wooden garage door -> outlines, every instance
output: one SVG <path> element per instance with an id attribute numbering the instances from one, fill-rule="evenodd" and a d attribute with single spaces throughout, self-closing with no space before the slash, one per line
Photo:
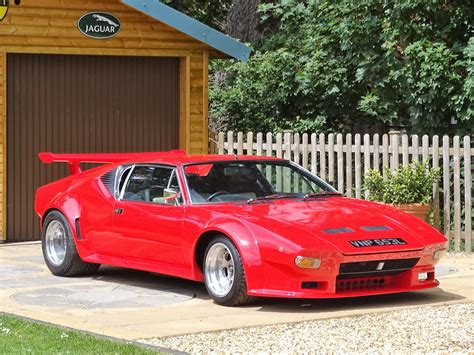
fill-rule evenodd
<path id="1" fill-rule="evenodd" d="M 68 174 L 65 165 L 41 165 L 37 157 L 38 152 L 47 151 L 62 153 L 75 153 L 159 151 L 179 148 L 179 60 L 174 58 L 109 57 L 101 56 L 69 56 L 8 54 L 7 62 L 7 241 L 39 240 L 38 218 L 34 213 L 34 198 L 36 188 Z"/>

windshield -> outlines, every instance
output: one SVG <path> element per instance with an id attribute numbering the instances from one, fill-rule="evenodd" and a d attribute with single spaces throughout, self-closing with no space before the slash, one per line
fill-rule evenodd
<path id="1" fill-rule="evenodd" d="M 321 180 L 315 177 L 301 168 L 286 161 L 227 161 L 188 165 L 184 169 L 190 196 L 193 203 L 201 204 L 240 201 L 250 201 L 258 199 L 289 198 L 298 198 L 321 193 L 335 193 L 334 189 Z"/>

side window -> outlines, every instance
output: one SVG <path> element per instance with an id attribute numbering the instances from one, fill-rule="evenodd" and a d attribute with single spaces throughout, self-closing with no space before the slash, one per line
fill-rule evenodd
<path id="1" fill-rule="evenodd" d="M 169 199 L 170 194 L 168 190 L 170 182 L 175 169 L 165 167 L 151 166 L 136 166 L 131 174 L 124 192 L 123 200 L 132 201 L 137 201 L 160 204 L 175 204 L 175 200 Z M 179 188 L 178 186 L 177 192 L 179 192 Z"/>

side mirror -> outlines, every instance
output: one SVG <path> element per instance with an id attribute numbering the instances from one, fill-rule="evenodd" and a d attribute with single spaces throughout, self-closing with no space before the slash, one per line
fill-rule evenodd
<path id="1" fill-rule="evenodd" d="M 164 196 L 165 204 L 173 205 L 177 205 L 180 197 L 181 197 L 181 193 L 180 192 L 173 189 L 164 189 Z"/>

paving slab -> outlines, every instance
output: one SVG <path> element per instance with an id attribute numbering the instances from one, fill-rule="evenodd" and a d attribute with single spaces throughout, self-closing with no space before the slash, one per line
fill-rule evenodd
<path id="1" fill-rule="evenodd" d="M 436 305 L 474 301 L 474 257 L 463 254 L 448 254 L 437 269 L 437 277 L 441 282 L 441 286 L 435 289 L 409 293 L 334 300 L 261 299 L 249 306 L 233 308 L 215 305 L 207 294 L 203 284 L 146 272 L 102 266 L 95 276 L 71 278 L 56 277 L 51 274 L 42 260 L 40 243 L 0 245 L 0 312 L 4 312 L 100 334 L 130 340 L 143 339 L 270 324 L 286 323 L 389 311 L 398 309 L 415 308 L 421 305 Z"/>

